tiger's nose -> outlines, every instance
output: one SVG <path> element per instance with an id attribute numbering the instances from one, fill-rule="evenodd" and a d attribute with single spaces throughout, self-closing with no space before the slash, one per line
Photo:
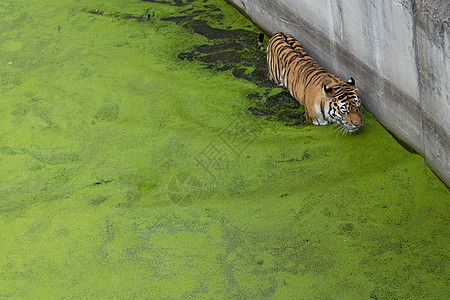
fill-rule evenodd
<path id="1" fill-rule="evenodd" d="M 350 115 L 351 124 L 352 124 L 357 127 L 361 125 L 362 121 L 362 119 L 360 115 L 361 114 L 355 113 L 351 114 Z"/>
<path id="2" fill-rule="evenodd" d="M 358 127 L 362 122 L 361 114 L 358 113 L 360 112 L 351 112 L 349 116 L 350 118 L 350 124 L 351 124 L 356 127 Z"/>

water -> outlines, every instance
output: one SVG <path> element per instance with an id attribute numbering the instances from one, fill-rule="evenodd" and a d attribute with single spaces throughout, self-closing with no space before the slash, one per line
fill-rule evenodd
<path id="1" fill-rule="evenodd" d="M 448 190 L 428 168 L 421 157 L 404 150 L 365 110 L 361 132 L 341 137 L 332 126 L 321 127 L 304 124 L 302 108 L 284 91 L 265 80 L 265 54 L 257 49 L 258 29 L 224 1 L 64 1 L 48 1 L 10 1 L 0 4 L 0 91 L 2 95 L 0 153 L 0 238 L 2 242 L 0 297 L 149 298 L 316 298 L 446 298 L 448 274 Z"/>

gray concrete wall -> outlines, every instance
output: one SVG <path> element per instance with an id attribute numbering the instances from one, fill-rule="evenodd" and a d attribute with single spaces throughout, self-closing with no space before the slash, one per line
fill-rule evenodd
<path id="1" fill-rule="evenodd" d="M 280 30 L 294 35 L 311 55 L 322 65 L 344 79 L 351 76 L 356 79 L 364 107 L 370 112 L 388 129 L 422 155 L 430 168 L 450 187 L 450 0 L 365 0 L 357 1 L 335 0 L 228 0 L 268 33 L 272 34 Z"/>

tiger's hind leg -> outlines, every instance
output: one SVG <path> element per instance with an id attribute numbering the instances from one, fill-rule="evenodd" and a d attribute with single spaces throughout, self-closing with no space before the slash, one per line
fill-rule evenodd
<path id="1" fill-rule="evenodd" d="M 285 70 L 281 71 L 277 68 L 275 71 L 275 68 L 270 68 L 270 64 L 269 67 L 269 69 L 267 74 L 267 78 L 271 81 L 275 83 L 276 85 L 280 87 L 284 87 L 285 85 L 284 78 L 283 73 L 284 75 L 284 71 Z"/>
<path id="2" fill-rule="evenodd" d="M 281 69 L 279 72 L 278 78 L 276 78 L 276 80 L 273 81 L 278 85 L 276 86 L 282 87 L 286 87 L 285 78 L 286 69 Z"/>

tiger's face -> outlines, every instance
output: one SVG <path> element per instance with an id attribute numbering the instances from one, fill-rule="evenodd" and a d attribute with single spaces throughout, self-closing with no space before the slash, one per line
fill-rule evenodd
<path id="1" fill-rule="evenodd" d="M 329 102 L 329 109 L 328 113 L 334 122 L 338 122 L 341 123 L 344 129 L 349 132 L 353 132 L 359 129 L 359 127 L 362 123 L 362 118 L 360 106 L 361 106 L 361 102 L 357 92 L 354 79 L 350 78 L 346 83 L 338 83 L 332 86 L 324 85 L 324 91 Z"/>

